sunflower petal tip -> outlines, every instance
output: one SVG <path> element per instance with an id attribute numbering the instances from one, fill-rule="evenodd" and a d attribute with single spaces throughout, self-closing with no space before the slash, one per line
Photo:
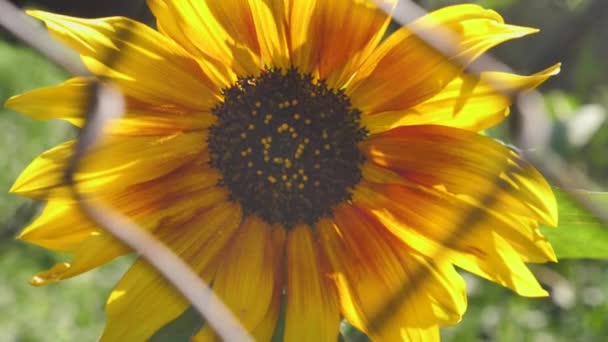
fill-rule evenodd
<path id="1" fill-rule="evenodd" d="M 25 241 L 29 240 L 28 239 L 28 233 L 26 229 L 24 229 L 20 232 L 19 232 L 15 238 L 15 239 Z"/>
<path id="2" fill-rule="evenodd" d="M 35 275 L 29 282 L 29 284 L 36 287 L 45 285 L 59 281 L 63 279 L 63 275 L 66 271 L 70 269 L 71 265 L 68 263 L 56 263 L 53 267 L 46 271 L 41 272 Z"/>
<path id="3" fill-rule="evenodd" d="M 39 10 L 32 9 L 29 9 L 25 10 L 25 13 L 30 16 L 38 19 L 42 19 L 43 18 L 46 12 Z"/>
<path id="4" fill-rule="evenodd" d="M 559 74 L 561 71 L 562 62 L 558 62 L 546 69 L 546 73 L 551 76 L 553 76 Z"/>
<path id="5" fill-rule="evenodd" d="M 10 110 L 21 113 L 27 114 L 25 108 L 27 108 L 29 97 L 26 95 L 29 93 L 22 93 L 24 94 L 20 94 L 9 97 L 4 103 L 4 107 Z M 29 116 L 32 117 L 34 116 Z"/>
<path id="6" fill-rule="evenodd" d="M 546 220 L 545 224 L 549 225 L 551 227 L 556 227 L 558 226 L 559 220 L 558 205 L 557 200 L 551 189 L 551 191 L 550 196 L 547 201 L 545 201 L 546 216 Z"/>
<path id="7" fill-rule="evenodd" d="M 3 106 L 8 109 L 15 110 L 12 107 L 17 100 L 20 96 L 21 95 L 15 95 L 10 97 L 4 102 Z"/>
<path id="8" fill-rule="evenodd" d="M 540 32 L 540 29 L 532 27 L 523 26 L 515 25 L 511 25 L 503 24 L 503 26 L 507 26 L 511 28 L 513 30 L 511 35 L 515 38 L 519 38 Z"/>
<path id="9" fill-rule="evenodd" d="M 22 173 L 17 179 L 14 183 L 9 190 L 9 193 L 17 195 L 25 195 L 29 190 L 27 184 L 27 179 L 26 181 L 24 176 L 23 178 L 24 173 Z"/>
<path id="10" fill-rule="evenodd" d="M 12 194 L 18 194 L 20 193 L 20 189 L 21 187 L 19 183 L 20 183 L 18 178 L 13 185 L 11 187 L 8 192 Z"/>

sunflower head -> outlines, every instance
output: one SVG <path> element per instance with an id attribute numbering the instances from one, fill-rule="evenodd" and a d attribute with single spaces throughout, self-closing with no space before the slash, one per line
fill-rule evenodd
<path id="1" fill-rule="evenodd" d="M 366 131 L 360 124 L 360 111 L 351 107 L 350 101 L 343 91 L 329 89 L 324 81 L 314 80 L 311 74 L 302 75 L 295 67 L 287 70 L 275 69 L 263 70 L 259 76 L 244 78 L 224 91 L 224 100 L 212 110 L 219 120 L 209 129 L 208 147 L 210 152 L 210 165 L 220 171 L 223 176 L 220 183 L 228 189 L 232 198 L 240 203 L 247 214 L 257 214 L 270 224 L 280 224 L 288 229 L 299 223 L 312 225 L 322 217 L 330 216 L 336 205 L 350 198 L 350 191 L 361 180 L 361 168 L 364 158 L 356 145 L 366 137 Z"/>
<path id="2" fill-rule="evenodd" d="M 341 320 L 346 320 L 376 340 L 438 340 L 439 327 L 458 323 L 466 308 L 465 286 L 456 266 L 529 296 L 547 295 L 524 263 L 556 261 L 552 248 L 538 230 L 539 223 L 556 225 L 556 204 L 550 187 L 539 173 L 511 149 L 477 132 L 501 122 L 508 114 L 511 101 L 506 94 L 533 89 L 559 71 L 559 64 L 529 76 L 487 71 L 476 77 L 465 73 L 466 66 L 493 46 L 536 30 L 505 24 L 498 14 L 475 5 L 452 6 L 431 13 L 412 24 L 387 33 L 391 18 L 371 1 L 337 0 L 227 0 L 223 1 L 148 0 L 159 31 L 125 18 L 82 19 L 31 10 L 57 39 L 77 50 L 90 71 L 115 83 L 126 96 L 126 113 L 106 128 L 107 137 L 83 160 L 75 177 L 77 190 L 109 203 L 168 245 L 203 278 L 256 338 L 265 342 L 273 336 L 279 315 L 285 315 L 284 340 L 336 341 Z M 11 190 L 18 194 L 47 201 L 45 212 L 20 234 L 21 239 L 73 256 L 72 263 L 63 263 L 35 276 L 33 283 L 39 285 L 72 277 L 131 251 L 83 215 L 62 177 L 75 142 L 68 142 L 42 154 L 23 172 Z M 159 274 L 140 258 L 121 279 L 107 301 L 104 340 L 145 340 L 185 311 L 189 305 Z M 39 89 L 9 99 L 6 106 L 41 119 L 62 118 L 78 126 L 83 125 L 88 79 L 76 77 L 56 86 Z M 449 55 L 440 54 L 418 37 L 434 33 L 440 28 L 452 31 L 456 49 Z M 210 340 L 217 338 L 210 326 L 204 326 L 193 339 Z M 472 211 L 477 219 L 463 228 L 459 222 Z M 103 58 L 112 49 L 121 57 L 110 64 Z M 491 192 L 494 197 L 490 204 L 483 199 Z"/>

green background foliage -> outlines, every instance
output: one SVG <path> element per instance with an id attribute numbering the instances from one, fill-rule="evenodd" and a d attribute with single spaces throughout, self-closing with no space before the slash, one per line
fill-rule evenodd
<path id="1" fill-rule="evenodd" d="M 29 222 L 39 209 L 39 205 L 6 193 L 16 176 L 38 153 L 75 135 L 73 129 L 62 121 L 40 122 L 0 108 L 0 154 L 0 244 L 0 342 L 19 341 L 95 341 L 103 329 L 103 306 L 111 288 L 131 262 L 132 258 L 122 258 L 97 270 L 57 284 L 34 288 L 26 284 L 32 275 L 68 258 L 12 239 Z M 608 206 L 608 195 L 597 192 L 608 186 L 608 120 L 584 121 L 583 117 L 606 115 L 608 104 L 608 46 L 608 22 L 597 19 L 608 14 L 604 1 L 580 0 L 484 0 L 477 3 L 499 10 L 510 23 L 540 27 L 544 31 L 534 37 L 511 43 L 496 50 L 497 55 L 521 73 L 533 72 L 559 61 L 564 61 L 563 73 L 543 87 L 548 110 L 552 116 L 554 124 L 553 146 L 568 163 L 577 167 L 594 179 L 593 192 L 582 192 L 587 196 L 600 200 Z M 455 327 L 443 329 L 444 341 L 603 341 L 608 334 L 608 262 L 599 260 L 608 257 L 608 229 L 570 200 L 563 190 L 556 190 L 560 205 L 560 228 L 542 228 L 554 245 L 559 257 L 579 260 L 562 259 L 558 264 L 534 265 L 533 269 L 541 282 L 551 293 L 551 297 L 539 299 L 520 298 L 508 290 L 466 274 L 469 296 L 469 308 L 462 322 Z M 26 48 L 0 36 L 0 103 L 15 94 L 37 87 L 53 84 L 65 79 L 66 74 Z M 190 310 L 184 317 L 157 335 L 153 341 L 175 340 L 177 332 L 191 329 L 200 323 Z M 462 1 L 427 0 L 418 2 L 430 9 Z M 490 131 L 494 136 L 508 141 L 505 126 Z M 582 126 L 590 126 L 591 132 L 581 133 L 576 129 Z M 560 40 L 569 39 L 567 46 Z"/>

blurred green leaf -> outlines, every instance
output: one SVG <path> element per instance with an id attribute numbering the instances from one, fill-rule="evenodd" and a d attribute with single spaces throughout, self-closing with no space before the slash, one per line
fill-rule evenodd
<path id="1" fill-rule="evenodd" d="M 608 225 L 602 224 L 598 219 L 581 207 L 563 190 L 553 189 L 558 202 L 559 218 L 559 223 L 558 228 L 542 227 L 541 229 L 543 233 L 549 240 L 554 248 L 558 258 L 592 258 L 597 259 L 604 258 L 608 258 Z M 577 194 L 582 195 L 593 201 L 599 203 L 608 210 L 608 192 L 593 192 L 576 190 Z"/>

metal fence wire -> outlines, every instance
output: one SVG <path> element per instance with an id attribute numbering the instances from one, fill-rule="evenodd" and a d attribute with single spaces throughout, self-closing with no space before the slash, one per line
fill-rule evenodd
<path id="1" fill-rule="evenodd" d="M 75 76 L 86 76 L 90 79 L 88 100 L 85 116 L 87 121 L 80 131 L 74 153 L 64 175 L 64 182 L 71 186 L 74 196 L 83 212 L 94 222 L 142 256 L 166 278 L 191 304 L 224 341 L 252 341 L 253 339 L 241 325 L 238 320 L 197 274 L 192 271 L 189 266 L 160 241 L 109 205 L 91 201 L 77 189 L 74 177 L 81 161 L 98 141 L 106 125 L 112 120 L 121 116 L 125 105 L 122 93 L 106 79 L 95 77 L 84 67 L 77 54 L 53 40 L 42 26 L 6 0 L 0 0 L 0 26 Z M 510 136 L 520 149 L 519 153 L 546 176 L 553 184 L 567 192 L 569 196 L 604 224 L 608 224 L 608 213 L 602 205 L 572 189 L 591 189 L 591 183 L 583 173 L 570 166 L 552 150 L 549 141 L 552 129 L 549 116 L 545 111 L 542 97 L 536 90 L 524 92 L 502 92 L 512 100 L 514 109 L 510 117 Z M 424 9 L 412 1 L 401 0 L 395 8 L 381 1 L 376 2 L 400 25 L 408 25 L 417 36 L 429 46 L 446 56 L 457 56 L 456 36 L 446 28 L 438 28 L 432 31 L 417 29 L 413 22 L 427 13 Z M 482 196 L 478 208 L 471 208 L 469 212 L 463 213 L 460 222 L 455 223 L 457 234 L 453 234 L 440 244 L 446 246 L 454 245 L 459 235 L 470 233 L 482 214 L 482 208 L 493 208 L 499 191 L 509 191 L 505 181 L 498 177 L 493 180 L 494 188 Z M 415 293 L 419 284 L 429 275 L 427 269 L 419 268 L 411 277 L 411 282 L 387 302 L 370 323 L 372 328 L 380 328 L 395 308 Z M 471 63 L 464 60 L 452 59 L 453 63 L 465 68 L 468 75 L 479 79 L 482 72 L 489 70 L 509 71 L 510 67 L 486 53 Z M 120 47 L 107 51 L 103 64 L 112 66 L 121 58 Z M 119 34 L 123 42 L 129 40 L 129 28 L 125 27 Z M 514 166 L 505 164 L 502 171 L 507 174 L 514 172 Z M 529 153 L 531 146 L 541 153 Z M 433 257 L 438 259 L 444 257 L 440 252 Z M 496 85 L 497 89 L 505 88 Z"/>

